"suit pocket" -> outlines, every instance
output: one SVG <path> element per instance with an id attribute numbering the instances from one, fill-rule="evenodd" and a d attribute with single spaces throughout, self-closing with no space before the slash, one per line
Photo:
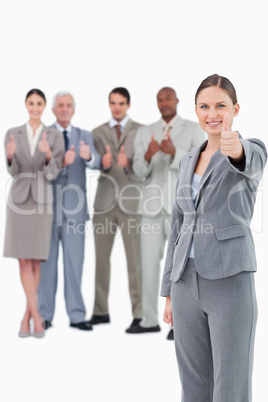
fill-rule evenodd
<path id="1" fill-rule="evenodd" d="M 231 225 L 223 227 L 222 227 L 215 229 L 215 234 L 217 238 L 219 241 L 226 240 L 239 237 L 246 236 L 247 232 L 246 227 L 242 225 L 238 224 L 233 224 L 235 225 Z"/>

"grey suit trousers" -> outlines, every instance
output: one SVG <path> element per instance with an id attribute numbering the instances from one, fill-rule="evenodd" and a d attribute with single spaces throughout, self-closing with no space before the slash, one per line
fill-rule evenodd
<path id="1" fill-rule="evenodd" d="M 207 280 L 199 276 L 196 271 L 193 259 L 189 259 L 182 277 L 178 282 L 172 282 L 171 291 L 171 296 L 176 354 L 178 363 L 182 388 L 182 402 L 252 402 L 251 378 L 252 374 L 254 341 L 257 316 L 257 305 L 253 272 L 243 272 L 224 279 L 214 280 Z"/>
<path id="2" fill-rule="evenodd" d="M 57 266 L 59 247 L 59 242 L 62 242 L 64 273 L 64 293 L 67 312 L 71 323 L 77 323 L 85 321 L 86 310 L 81 292 L 81 284 L 84 256 L 85 227 L 84 223 L 75 225 L 73 220 L 71 225 L 64 219 L 61 227 L 53 224 L 49 259 L 45 262 L 41 262 L 41 274 L 40 283 L 38 291 L 38 298 L 39 312 L 44 319 L 51 322 L 53 318 L 55 309 L 55 299 L 57 287 L 57 275 L 58 271 Z"/>
<path id="3" fill-rule="evenodd" d="M 103 315 L 109 313 L 108 303 L 108 299 L 110 283 L 110 258 L 113 244 L 117 228 L 121 229 L 126 254 L 130 297 L 132 306 L 132 313 L 134 318 L 142 318 L 141 264 L 140 241 L 140 224 L 141 218 L 139 214 L 133 215 L 124 213 L 117 205 L 111 211 L 103 213 L 95 213 L 93 221 L 94 225 L 95 252 L 96 258 L 95 293 L 94 314 L 99 315 Z"/>

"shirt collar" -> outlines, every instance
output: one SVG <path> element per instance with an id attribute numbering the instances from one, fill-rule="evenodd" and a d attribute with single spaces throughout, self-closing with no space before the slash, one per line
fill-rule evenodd
<path id="1" fill-rule="evenodd" d="M 72 125 L 70 124 L 65 128 L 63 128 L 56 120 L 55 124 L 56 128 L 60 131 L 63 132 L 65 129 L 68 133 L 69 134 L 70 134 L 72 127 Z"/>
<path id="2" fill-rule="evenodd" d="M 179 116 L 178 115 L 177 113 L 171 120 L 171 121 L 167 123 L 162 117 L 161 121 L 162 127 L 163 129 L 167 127 L 167 126 L 172 127 L 173 127 L 175 123 Z"/>
<path id="3" fill-rule="evenodd" d="M 120 124 L 120 125 L 123 129 L 126 125 L 129 119 L 129 116 L 126 115 L 123 119 L 119 122 L 112 117 L 111 118 L 109 122 L 109 125 L 111 128 L 116 126 L 116 125 Z"/>

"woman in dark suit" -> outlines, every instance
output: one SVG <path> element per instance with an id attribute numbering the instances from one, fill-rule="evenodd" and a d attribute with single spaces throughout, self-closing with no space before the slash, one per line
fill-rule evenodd
<path id="1" fill-rule="evenodd" d="M 256 260 L 252 235 L 250 228 L 258 186 L 267 160 L 267 151 L 262 141 L 253 138 L 245 140 L 236 131 L 232 131 L 233 118 L 240 112 L 234 87 L 228 79 L 215 74 L 206 78 L 198 88 L 195 99 L 197 116 L 201 127 L 208 134 L 208 140 L 198 149 L 184 156 L 181 160 L 171 223 L 171 230 L 162 284 L 161 294 L 167 298 L 163 321 L 174 326 L 174 335 L 176 352 L 182 387 L 182 402 L 248 402 L 252 401 L 251 388 L 251 381 L 253 361 L 254 339 L 257 316 L 257 306 L 254 281 L 254 271 L 256 271 Z"/>
<path id="2" fill-rule="evenodd" d="M 48 259 L 52 222 L 52 193 L 50 185 L 50 181 L 56 178 L 60 171 L 62 162 L 64 146 L 62 135 L 56 129 L 45 127 L 41 121 L 41 117 L 46 104 L 46 99 L 44 93 L 38 89 L 33 89 L 27 93 L 25 101 L 26 107 L 29 114 L 29 120 L 25 125 L 8 130 L 5 137 L 5 145 L 7 168 L 12 178 L 7 204 L 4 257 L 19 258 L 20 276 L 26 297 L 26 310 L 20 328 L 19 337 L 30 337 L 30 321 L 32 317 L 34 324 L 33 336 L 40 338 L 44 336 L 43 320 L 38 311 L 37 298 L 37 293 L 40 277 L 40 261 Z"/>

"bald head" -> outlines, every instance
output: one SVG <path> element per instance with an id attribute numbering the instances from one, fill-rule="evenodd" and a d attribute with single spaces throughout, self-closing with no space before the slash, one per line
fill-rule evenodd
<path id="1" fill-rule="evenodd" d="M 158 93 L 157 94 L 157 103 L 158 107 L 163 119 L 167 122 L 168 122 L 176 115 L 177 111 L 177 105 L 179 102 L 176 93 L 174 89 L 169 87 L 165 87 L 161 89 L 160 89 Z"/>

